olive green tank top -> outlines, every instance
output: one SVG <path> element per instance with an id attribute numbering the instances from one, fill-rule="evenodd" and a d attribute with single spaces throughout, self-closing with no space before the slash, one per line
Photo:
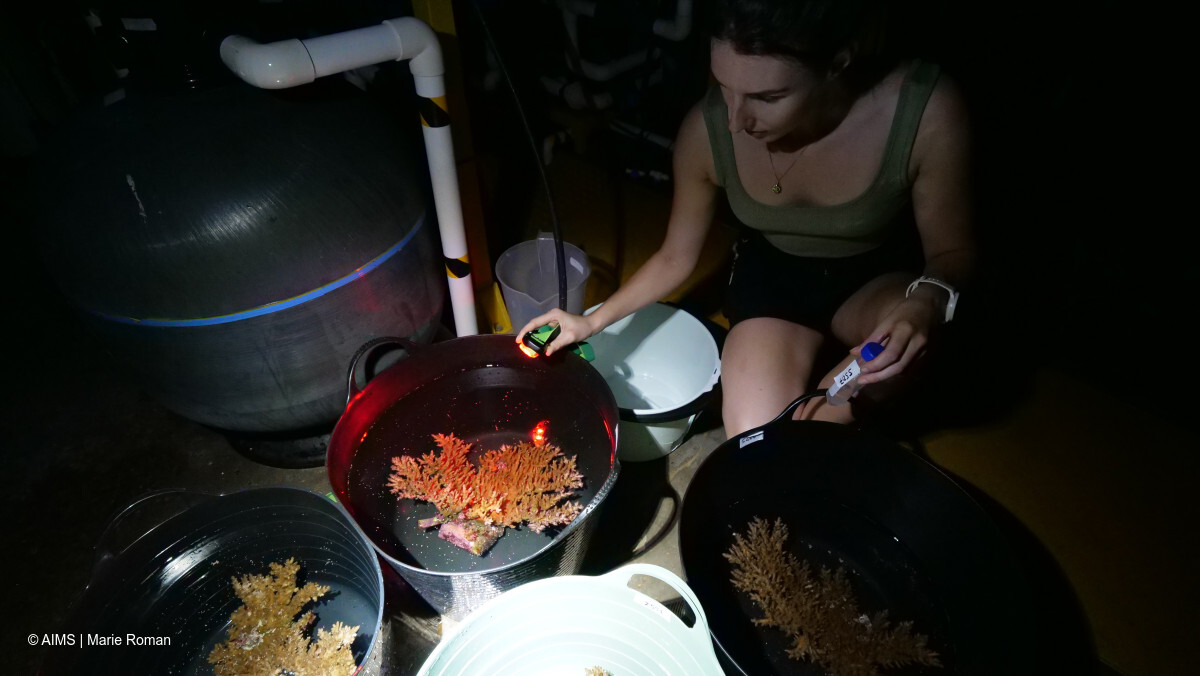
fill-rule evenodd
<path id="1" fill-rule="evenodd" d="M 902 85 L 880 168 L 870 186 L 854 200 L 831 206 L 771 206 L 755 200 L 746 193 L 738 175 L 725 103 L 718 87 L 711 86 L 702 107 L 713 155 L 718 185 L 725 189 L 731 210 L 744 225 L 762 232 L 767 240 L 780 249 L 793 255 L 824 258 L 845 257 L 860 254 L 875 248 L 884 242 L 901 212 L 909 206 L 911 198 L 911 183 L 908 173 L 909 158 L 922 114 L 940 73 L 940 68 L 935 64 L 914 61 L 906 75 Z"/>

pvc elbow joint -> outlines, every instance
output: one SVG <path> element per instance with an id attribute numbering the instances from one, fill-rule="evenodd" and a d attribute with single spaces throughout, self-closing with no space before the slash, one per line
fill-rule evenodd
<path id="1" fill-rule="evenodd" d="M 675 42 L 680 42 L 690 35 L 693 21 L 691 13 L 684 14 L 680 13 L 671 21 L 661 19 L 656 21 L 652 27 L 652 31 L 661 38 Z"/>
<path id="2" fill-rule="evenodd" d="M 420 20 L 408 16 L 385 21 L 375 26 L 302 40 L 292 39 L 263 44 L 239 35 L 232 35 L 222 40 L 219 53 L 226 66 L 249 84 L 265 89 L 280 89 L 309 83 L 318 77 L 391 60 L 410 60 L 410 70 L 419 82 L 436 79 L 440 82 L 444 74 L 444 64 L 439 42 L 432 28 Z"/>
<path id="3" fill-rule="evenodd" d="M 402 53 L 399 59 L 410 59 L 409 66 L 414 77 L 442 77 L 445 73 L 440 44 L 433 29 L 427 24 L 413 17 L 403 17 L 382 22 L 395 32 L 402 46 Z"/>
<path id="4" fill-rule="evenodd" d="M 315 69 L 311 58 L 303 43 L 296 38 L 265 44 L 261 44 L 242 36 L 232 35 L 223 40 L 220 46 L 220 56 L 225 65 L 247 83 L 266 89 L 281 89 L 309 83 L 315 79 Z"/>

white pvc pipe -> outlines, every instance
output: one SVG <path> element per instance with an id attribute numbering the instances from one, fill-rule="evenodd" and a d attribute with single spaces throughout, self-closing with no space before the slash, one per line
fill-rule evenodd
<path id="1" fill-rule="evenodd" d="M 444 61 L 435 32 L 426 24 L 412 16 L 384 21 L 379 25 L 303 40 L 285 40 L 263 45 L 241 36 L 228 36 L 222 42 L 219 50 L 223 62 L 244 81 L 261 88 L 280 89 L 312 82 L 315 78 L 382 62 L 408 60 L 418 95 L 444 105 Z M 423 127 L 443 254 L 447 260 L 467 262 L 467 248 L 455 158 L 449 125 Z M 446 270 L 457 336 L 478 334 L 472 279 L 469 272 L 456 277 Z"/>
<path id="2" fill-rule="evenodd" d="M 649 51 L 641 51 L 632 53 L 618 59 L 599 64 L 588 61 L 580 61 L 580 68 L 584 77 L 597 82 L 607 82 L 618 76 L 646 62 Z"/>
<path id="3" fill-rule="evenodd" d="M 410 60 L 410 69 L 415 78 L 432 77 L 442 78 L 444 74 L 444 66 L 441 49 L 435 33 L 426 23 L 411 17 L 404 17 L 383 22 L 394 30 L 402 43 L 402 54 L 397 60 Z"/>
<path id="4" fill-rule="evenodd" d="M 425 123 L 423 130 L 444 258 L 451 260 L 467 261 L 468 249 L 462 213 L 461 198 L 450 126 L 431 126 Z M 401 45 L 401 59 L 408 59 L 417 95 L 435 101 L 444 101 L 445 92 L 444 65 L 441 49 L 435 33 L 427 24 L 411 17 L 406 17 L 383 22 L 397 35 Z M 474 335 L 478 333 L 472 277 L 468 273 L 459 277 L 448 274 L 447 279 L 457 336 Z"/>
<path id="5" fill-rule="evenodd" d="M 310 56 L 317 77 L 335 74 L 383 62 L 402 59 L 403 45 L 397 33 L 385 23 L 374 26 L 346 31 L 340 33 L 301 40 Z"/>
<path id="6" fill-rule="evenodd" d="M 651 50 L 643 50 L 600 64 L 580 58 L 578 66 L 581 75 L 592 81 L 607 82 L 645 63 Z M 672 20 L 658 19 L 652 25 L 652 32 L 662 38 L 676 42 L 680 42 L 690 35 L 692 27 L 692 12 L 693 0 L 677 0 L 675 15 Z M 578 50 L 578 24 L 579 16 L 594 17 L 596 10 L 596 3 L 585 0 L 560 0 L 559 4 L 569 40 Z"/>
<path id="7" fill-rule="evenodd" d="M 281 89 L 312 82 L 315 76 L 311 59 L 302 42 L 295 39 L 280 41 L 264 45 L 244 37 L 235 35 L 223 39 L 220 48 L 220 54 L 224 63 L 243 80 L 257 87 L 269 89 Z"/>
<path id="8" fill-rule="evenodd" d="M 423 126 L 423 135 L 426 146 L 436 212 L 438 217 L 443 254 L 448 259 L 466 260 L 468 252 L 450 126 L 439 127 Z M 447 275 L 451 304 L 458 336 L 478 334 L 474 303 L 474 295 L 472 277 L 468 274 L 460 277 Z M 418 81 L 418 94 L 421 87 Z"/>
<path id="9" fill-rule="evenodd" d="M 693 0 L 676 0 L 675 15 L 671 20 L 663 19 L 656 20 L 652 26 L 652 32 L 662 38 L 676 42 L 680 42 L 690 34 L 692 26 L 693 12 Z M 559 0 L 558 4 L 563 13 L 578 16 L 594 17 L 597 9 L 597 3 L 589 0 Z M 568 31 L 573 43 L 577 44 L 575 18 L 571 17 L 568 21 Z"/>
<path id="10" fill-rule="evenodd" d="M 655 21 L 652 27 L 653 32 L 660 37 L 676 42 L 680 42 L 690 34 L 692 26 L 692 0 L 676 0 L 676 12 L 672 21 L 661 19 Z"/>

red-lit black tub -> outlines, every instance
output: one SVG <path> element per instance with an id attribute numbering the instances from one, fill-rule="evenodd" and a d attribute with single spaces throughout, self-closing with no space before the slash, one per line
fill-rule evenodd
<path id="1" fill-rule="evenodd" d="M 350 400 L 330 438 L 326 469 L 335 494 L 387 562 L 439 613 L 458 620 L 486 601 L 529 580 L 578 573 L 596 520 L 593 515 L 614 486 L 619 469 L 616 454 L 618 411 L 613 395 L 598 372 L 573 353 L 531 359 L 518 350 L 511 335 L 465 336 L 421 347 L 400 339 L 377 339 L 360 349 L 350 368 Z M 575 498 L 585 507 L 570 525 L 536 534 L 526 528 L 511 529 L 481 558 L 438 538 L 436 529 L 420 529 L 417 521 L 437 514 L 432 504 L 395 498 L 386 487 L 393 457 L 404 454 L 418 456 L 437 449 L 431 435 L 451 433 L 473 445 L 473 454 L 525 439 L 544 421 L 549 440 L 574 457 L 585 484 Z M 400 347 L 407 355 L 377 375 L 360 391 L 355 384 L 356 372 L 385 346 Z"/>

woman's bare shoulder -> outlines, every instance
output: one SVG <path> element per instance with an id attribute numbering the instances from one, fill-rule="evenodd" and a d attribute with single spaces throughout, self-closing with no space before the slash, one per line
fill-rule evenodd
<path id="1" fill-rule="evenodd" d="M 945 132 L 955 131 L 965 132 L 969 123 L 969 118 L 966 101 L 959 83 L 952 75 L 942 71 L 939 76 L 922 115 L 921 130 L 932 129 Z"/>
<path id="2" fill-rule="evenodd" d="M 677 174 L 684 172 L 694 178 L 704 178 L 716 185 L 715 167 L 708 130 L 704 115 L 704 99 L 700 99 L 685 115 L 680 125 L 673 149 L 675 170 Z"/>
<path id="3" fill-rule="evenodd" d="M 960 85 L 952 76 L 943 71 L 939 76 L 924 109 L 913 148 L 913 158 L 918 164 L 924 159 L 942 155 L 947 152 L 957 154 L 966 152 L 970 143 L 970 121 L 967 104 Z"/>

